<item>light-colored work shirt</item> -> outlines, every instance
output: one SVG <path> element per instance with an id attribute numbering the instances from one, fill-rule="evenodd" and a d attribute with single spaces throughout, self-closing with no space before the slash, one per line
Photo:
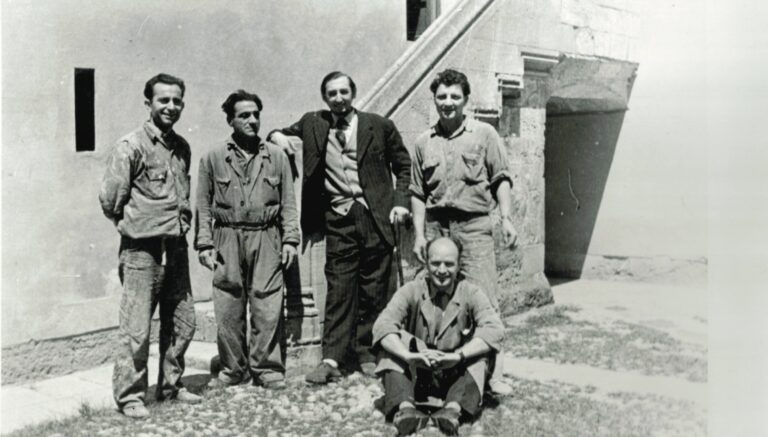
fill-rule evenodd
<path id="1" fill-rule="evenodd" d="M 189 230 L 192 216 L 189 200 L 190 189 L 189 174 L 191 152 L 187 141 L 172 130 L 164 134 L 148 120 L 142 126 L 120 139 L 109 157 L 99 196 L 103 213 L 116 224 L 119 233 L 129 238 L 172 237 L 182 236 Z"/>
<path id="2" fill-rule="evenodd" d="M 471 213 L 489 213 L 493 206 L 494 189 L 503 179 L 512 182 L 501 138 L 493 127 L 486 123 L 467 117 L 459 128 L 450 135 L 443 134 L 439 123 L 418 137 L 414 146 L 409 189 L 414 196 L 424 201 L 427 211 L 441 209 L 451 209 Z"/>

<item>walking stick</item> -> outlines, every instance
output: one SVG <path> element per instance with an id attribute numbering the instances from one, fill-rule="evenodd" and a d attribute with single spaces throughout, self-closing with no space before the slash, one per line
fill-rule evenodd
<path id="1" fill-rule="evenodd" d="M 404 279 L 402 257 L 401 252 L 399 247 L 400 243 L 400 239 L 399 222 L 396 221 L 393 225 L 394 236 L 395 240 L 395 245 L 393 251 L 394 252 L 397 265 L 398 283 L 398 288 L 404 285 Z"/>

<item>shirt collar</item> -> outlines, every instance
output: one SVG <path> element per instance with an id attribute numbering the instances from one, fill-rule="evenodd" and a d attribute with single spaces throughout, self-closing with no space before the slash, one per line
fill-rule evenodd
<path id="1" fill-rule="evenodd" d="M 356 109 L 352 107 L 352 110 L 347 114 L 344 117 L 348 124 L 348 126 L 352 126 L 352 123 L 356 116 Z M 340 117 L 333 113 L 330 114 L 332 115 L 333 127 L 335 127 L 336 126 Z"/>
<path id="2" fill-rule="evenodd" d="M 258 137 L 259 144 L 258 149 L 256 155 L 260 156 L 267 159 L 271 159 L 271 155 L 267 146 L 264 140 L 260 137 Z M 231 153 L 241 153 L 240 148 L 237 144 L 232 136 L 227 137 L 227 146 Z"/>
<path id="3" fill-rule="evenodd" d="M 171 129 L 164 133 L 156 126 L 149 120 L 144 123 L 144 127 L 145 131 L 150 139 L 154 142 L 159 142 L 167 148 L 173 148 L 175 144 L 175 132 Z"/>
<path id="4" fill-rule="evenodd" d="M 474 131 L 475 125 L 475 120 L 468 116 L 465 116 L 463 121 L 461 125 L 447 138 L 442 131 L 442 128 L 439 121 L 432 126 L 431 131 L 431 137 L 437 136 L 446 137 L 444 138 L 452 139 L 460 135 L 464 132 L 470 132 Z"/>

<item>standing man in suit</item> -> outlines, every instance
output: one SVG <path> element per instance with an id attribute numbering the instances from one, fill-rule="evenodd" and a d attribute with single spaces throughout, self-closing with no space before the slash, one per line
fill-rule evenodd
<path id="1" fill-rule="evenodd" d="M 337 71 L 327 74 L 321 84 L 321 94 L 329 109 L 307 113 L 297 122 L 286 128 L 271 133 L 269 139 L 280 146 L 292 157 L 295 150 L 286 136 L 298 136 L 303 142 L 303 182 L 301 224 L 305 237 L 324 232 L 326 239 L 326 257 L 325 274 L 328 285 L 322 343 L 323 361 L 305 377 L 309 383 L 324 384 L 342 376 L 338 366 L 343 363 L 349 368 L 357 364 L 363 373 L 373 377 L 375 373 L 375 358 L 372 352 L 372 324 L 394 292 L 395 285 L 392 279 L 392 257 L 395 240 L 392 226 L 408 218 L 408 186 L 410 178 L 410 157 L 394 124 L 389 120 L 375 114 L 358 111 L 352 105 L 356 92 L 356 84 L 347 74 Z M 397 180 L 393 187 L 392 174 Z"/>

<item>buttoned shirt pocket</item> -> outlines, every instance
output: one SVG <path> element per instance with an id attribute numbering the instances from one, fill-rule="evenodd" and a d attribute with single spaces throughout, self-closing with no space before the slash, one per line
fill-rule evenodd
<path id="1" fill-rule="evenodd" d="M 445 191 L 443 181 L 444 177 L 443 174 L 444 172 L 439 155 L 433 154 L 428 154 L 425 158 L 422 167 L 423 181 L 425 194 L 431 197 L 434 202 L 443 197 L 444 191 Z"/>
<path id="2" fill-rule="evenodd" d="M 265 176 L 263 183 L 263 198 L 265 205 L 274 205 L 279 203 L 280 199 L 280 178 L 277 176 Z"/>
<path id="3" fill-rule="evenodd" d="M 146 190 L 148 197 L 154 199 L 163 199 L 168 197 L 169 193 L 169 187 L 167 182 L 168 176 L 168 172 L 166 168 L 148 168 L 145 172 L 147 181 Z"/>
<path id="4" fill-rule="evenodd" d="M 472 152 L 462 152 L 461 156 L 463 165 L 463 179 L 468 183 L 472 184 L 481 182 L 487 179 L 487 171 L 485 167 L 483 158 L 480 153 Z"/>
<path id="5" fill-rule="evenodd" d="M 217 206 L 223 208 L 231 208 L 233 203 L 233 199 L 234 191 L 231 186 L 232 184 L 231 178 L 227 177 L 215 177 L 216 184 L 215 185 L 214 199 Z"/>

